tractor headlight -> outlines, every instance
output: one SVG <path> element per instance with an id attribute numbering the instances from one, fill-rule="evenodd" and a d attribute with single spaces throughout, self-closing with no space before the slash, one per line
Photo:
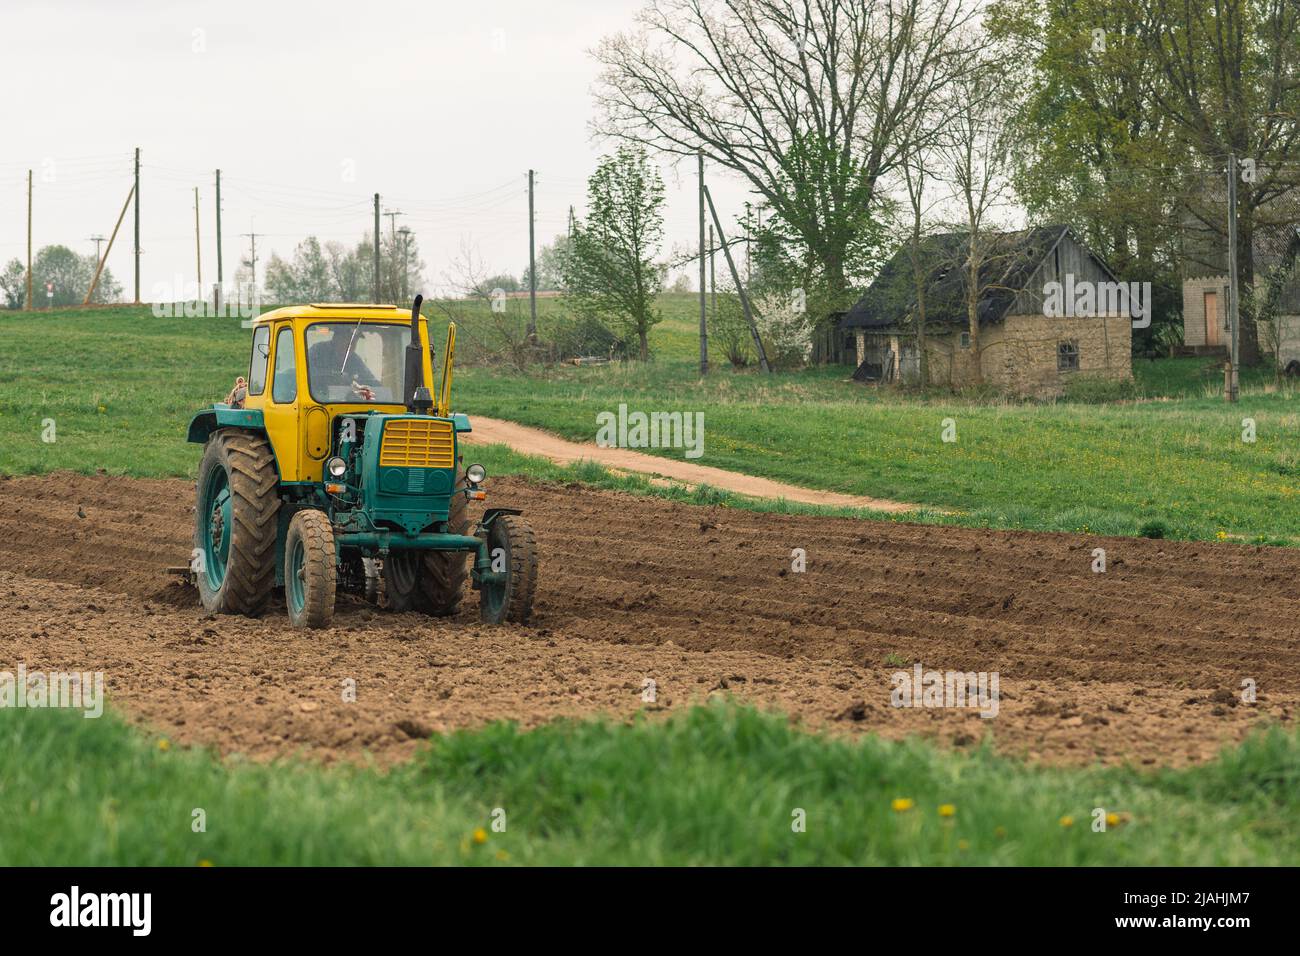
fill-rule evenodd
<path id="1" fill-rule="evenodd" d="M 472 485 L 476 485 L 480 484 L 485 480 L 486 474 L 484 467 L 480 464 L 472 464 L 467 467 L 465 474 L 467 482 Z"/>
<path id="2" fill-rule="evenodd" d="M 347 470 L 347 463 L 340 457 L 335 456 L 329 459 L 326 463 L 326 468 L 329 475 L 334 478 L 342 478 L 345 474 Z"/>

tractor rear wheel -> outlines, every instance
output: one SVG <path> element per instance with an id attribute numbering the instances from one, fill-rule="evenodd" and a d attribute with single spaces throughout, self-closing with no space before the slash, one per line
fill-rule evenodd
<path id="1" fill-rule="evenodd" d="M 238 429 L 221 429 L 209 437 L 198 471 L 193 566 L 203 607 L 209 611 L 254 616 L 264 611 L 275 583 L 275 555 L 279 508 L 278 477 L 271 447 L 263 436 Z"/>
<path id="2" fill-rule="evenodd" d="M 526 625 L 531 616 L 536 584 L 537 568 L 537 552 L 535 539 L 532 529 L 519 515 L 500 515 L 493 520 L 489 529 L 487 541 L 492 571 L 506 571 L 506 577 L 499 582 L 483 581 L 480 588 L 480 618 L 484 623 L 499 624 L 507 621 Z"/>
<path id="3" fill-rule="evenodd" d="M 296 627 L 321 628 L 329 625 L 334 613 L 337 578 L 337 557 L 333 530 L 328 516 L 320 510 L 308 509 L 297 512 L 292 518 L 286 535 L 284 576 L 286 605 L 291 623 Z"/>
<path id="4" fill-rule="evenodd" d="M 392 551 L 384 560 L 384 582 L 388 608 L 397 611 L 417 611 L 436 616 L 450 616 L 458 610 L 469 573 L 469 552 L 437 551 Z M 451 498 L 447 531 L 453 534 L 469 534 L 468 502 L 464 492 L 466 484 L 462 471 Z"/>

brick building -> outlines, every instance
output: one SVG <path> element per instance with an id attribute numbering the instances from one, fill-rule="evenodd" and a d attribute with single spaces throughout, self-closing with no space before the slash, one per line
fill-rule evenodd
<path id="1" fill-rule="evenodd" d="M 982 382 L 1019 395 L 1047 396 L 1060 394 L 1069 380 L 1082 376 L 1124 379 L 1131 377 L 1132 311 L 1137 302 L 1123 283 L 1062 224 L 992 235 L 989 254 L 979 276 L 978 335 L 971 337 L 967 308 L 966 233 L 949 233 L 926 238 L 916 258 L 924 281 L 926 354 L 929 383 L 963 387 Z M 913 256 L 905 245 L 888 261 L 861 300 L 837 321 L 837 344 L 843 361 L 856 366 L 855 378 L 862 380 L 916 382 L 920 375 L 917 327 L 918 299 Z"/>

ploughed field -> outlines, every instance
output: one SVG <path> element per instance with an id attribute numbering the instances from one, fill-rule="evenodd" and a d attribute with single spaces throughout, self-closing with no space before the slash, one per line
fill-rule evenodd
<path id="1" fill-rule="evenodd" d="M 162 736 L 262 758 L 298 752 L 323 760 L 402 760 L 430 733 L 507 718 L 528 727 L 558 717 L 662 712 L 724 693 L 778 708 L 811 728 L 899 737 L 917 733 L 959 749 L 990 739 L 998 751 L 1044 762 L 1178 765 L 1204 760 L 1263 721 L 1292 722 L 1300 705 L 1300 549 L 966 529 L 714 509 L 509 477 L 489 480 L 489 505 L 523 507 L 537 534 L 541 558 L 533 626 L 481 626 L 474 592 L 452 620 L 393 613 L 344 596 L 331 629 L 307 632 L 289 627 L 281 602 L 260 620 L 207 615 L 192 590 L 164 572 L 188 560 L 193 519 L 191 482 L 60 474 L 0 479 L 0 670 L 103 671 L 109 704 Z M 893 707 L 890 697 L 899 671 L 928 671 L 997 674 L 997 716 L 981 718 L 978 707 Z M 1093 571 L 1097 547 L 1106 550 L 1106 572 Z M 793 570 L 795 548 L 805 554 L 806 570 Z M 1243 701 L 1243 681 L 1254 688 L 1255 702 Z"/>

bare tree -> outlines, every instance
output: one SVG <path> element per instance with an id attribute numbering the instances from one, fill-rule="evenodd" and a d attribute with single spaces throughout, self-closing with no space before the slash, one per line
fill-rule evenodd
<path id="1" fill-rule="evenodd" d="M 1010 133 L 1006 124 L 1012 93 L 1006 81 L 1006 63 L 991 55 L 981 58 L 979 68 L 960 76 L 948 91 L 953 108 L 937 148 L 945 167 L 944 173 L 962 217 L 961 226 L 965 235 L 963 268 L 965 273 L 964 295 L 969 337 L 969 358 L 975 383 L 982 381 L 978 303 L 995 282 L 997 257 L 1006 254 L 999 214 L 1011 204 Z"/>
<path id="2" fill-rule="evenodd" d="M 934 202 L 929 196 L 931 175 L 927 167 L 932 158 L 932 150 L 915 141 L 899 165 L 908 200 L 905 244 L 911 269 L 914 299 L 913 314 L 917 351 L 919 384 L 924 387 L 930 384 L 930 373 L 927 349 L 927 289 L 931 276 L 923 245 L 930 232 L 929 214 Z"/>
<path id="3" fill-rule="evenodd" d="M 516 300 L 510 300 L 502 288 L 494 288 L 491 282 L 496 273 L 483 259 L 476 245 L 467 237 L 462 237 L 457 255 L 450 260 L 449 270 L 443 272 L 443 281 L 465 299 L 478 305 L 472 311 L 475 317 L 486 312 L 486 320 L 470 322 L 471 310 L 440 302 L 436 303 L 460 328 L 471 329 L 470 339 L 485 352 L 484 360 L 503 362 L 518 370 L 524 370 L 534 357 L 534 351 L 528 337 L 522 309 Z"/>
<path id="4" fill-rule="evenodd" d="M 798 237 L 810 262 L 816 262 L 832 301 L 846 298 L 855 244 L 868 230 L 879 199 L 880 179 L 900 163 L 916 119 L 952 78 L 966 71 L 975 34 L 962 29 L 977 15 L 973 0 L 654 0 L 639 14 L 637 31 L 607 37 L 595 51 L 603 70 L 596 93 L 599 110 L 595 131 L 681 156 L 703 152 L 708 160 L 743 177 Z"/>

